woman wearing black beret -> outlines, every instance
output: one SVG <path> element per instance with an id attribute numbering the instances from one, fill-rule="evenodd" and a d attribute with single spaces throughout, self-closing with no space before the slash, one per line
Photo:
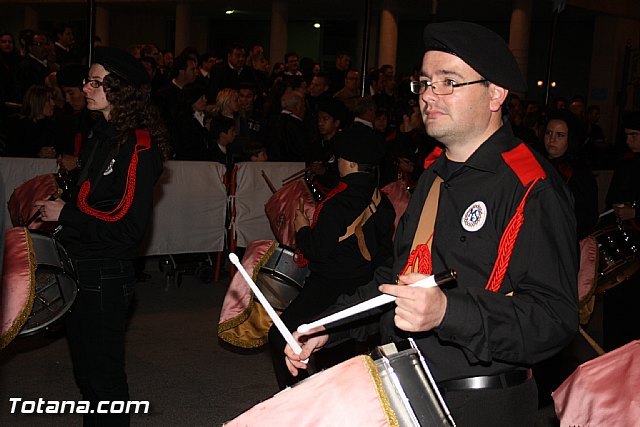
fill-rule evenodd
<path id="1" fill-rule="evenodd" d="M 150 106 L 147 94 L 141 87 L 147 80 L 147 75 L 141 64 L 126 52 L 113 48 L 98 48 L 83 87 L 88 109 L 102 114 L 89 135 L 79 157 L 79 175 L 70 204 L 60 200 L 38 202 L 43 220 L 58 221 L 63 226 L 57 236 L 73 260 L 78 280 L 79 292 L 71 312 L 66 319 L 67 332 L 76 379 L 84 400 L 91 402 L 92 413 L 85 415 L 85 425 L 129 425 L 129 414 L 97 414 L 98 401 L 129 401 L 129 394 L 125 368 L 124 343 L 127 313 L 134 291 L 135 278 L 133 262 L 152 214 L 154 185 L 162 172 L 167 136 L 158 116 Z"/>

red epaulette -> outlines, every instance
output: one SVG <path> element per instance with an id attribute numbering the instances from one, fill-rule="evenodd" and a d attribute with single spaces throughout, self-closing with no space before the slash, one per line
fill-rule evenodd
<path id="1" fill-rule="evenodd" d="M 509 167 L 515 172 L 523 186 L 527 186 L 536 179 L 542 179 L 546 178 L 546 173 L 540 164 L 525 143 L 521 142 L 518 146 L 509 151 L 502 153 L 502 157 Z"/>
<path id="2" fill-rule="evenodd" d="M 635 154 L 634 152 L 628 151 L 623 154 L 623 159 L 627 160 L 632 159 L 634 158 Z"/>
<path id="3" fill-rule="evenodd" d="M 423 164 L 424 169 L 427 169 L 430 165 L 434 163 L 442 153 L 443 152 L 442 148 L 438 147 L 435 147 L 432 152 L 428 155 L 424 162 L 424 166 Z"/>

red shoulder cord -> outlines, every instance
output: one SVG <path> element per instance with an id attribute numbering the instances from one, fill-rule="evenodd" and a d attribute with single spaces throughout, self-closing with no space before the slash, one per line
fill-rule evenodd
<path id="1" fill-rule="evenodd" d="M 532 189 L 539 180 L 546 178 L 546 174 L 539 163 L 528 148 L 525 143 L 520 143 L 518 146 L 511 150 L 502 154 L 503 159 L 507 164 L 517 175 L 522 185 L 528 188 L 518 206 L 514 215 L 509 222 L 500 240 L 496 262 L 486 285 L 484 289 L 494 292 L 498 292 L 504 279 L 515 245 L 515 243 L 524 220 L 524 207 Z"/>
<path id="2" fill-rule="evenodd" d="M 499 290 L 507 270 L 519 232 L 524 221 L 524 207 L 532 189 L 539 180 L 546 178 L 546 174 L 540 165 L 525 144 L 520 144 L 514 149 L 503 154 L 503 158 L 516 174 L 523 185 L 529 186 L 500 240 L 496 262 L 485 289 L 494 292 Z M 432 274 L 432 256 L 426 243 L 417 245 L 408 258 L 407 263 L 401 273 L 416 272 L 424 274 Z M 431 154 L 425 161 L 425 168 L 435 161 Z M 432 234 L 429 239 L 433 238 Z"/>
<path id="3" fill-rule="evenodd" d="M 136 183 L 136 176 L 138 160 L 138 153 L 146 150 L 150 148 L 151 141 L 149 132 L 144 130 L 135 130 L 136 140 L 136 146 L 128 169 L 127 180 L 123 196 L 119 204 L 112 211 L 101 211 L 93 208 L 88 204 L 87 200 L 90 190 L 90 184 L 89 180 L 85 181 L 81 187 L 78 198 L 78 207 L 83 212 L 104 221 L 113 222 L 120 220 L 128 211 L 133 201 Z"/>
<path id="4" fill-rule="evenodd" d="M 324 199 L 318 205 L 315 210 L 310 226 L 312 228 L 314 228 L 317 222 L 317 218 L 325 203 L 336 195 L 343 191 L 347 188 L 347 184 L 341 181 L 340 181 L 336 187 L 330 191 Z M 306 259 L 300 249 L 296 248 L 294 255 L 294 259 L 297 265 L 302 268 L 309 264 L 309 260 Z"/>

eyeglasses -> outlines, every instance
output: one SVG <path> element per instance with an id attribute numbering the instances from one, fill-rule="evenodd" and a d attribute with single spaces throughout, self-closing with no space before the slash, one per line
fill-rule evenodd
<path id="1" fill-rule="evenodd" d="M 82 80 L 83 86 L 84 86 L 88 84 L 93 88 L 98 88 L 104 85 L 104 82 L 98 80 L 92 79 L 88 79 L 86 78 Z"/>
<path id="2" fill-rule="evenodd" d="M 458 83 L 450 79 L 445 79 L 444 81 L 432 82 L 426 80 L 418 81 L 410 81 L 410 89 L 412 93 L 420 95 L 426 91 L 429 86 L 435 95 L 448 95 L 453 94 L 454 88 L 488 82 L 484 79 L 468 82 Z"/>

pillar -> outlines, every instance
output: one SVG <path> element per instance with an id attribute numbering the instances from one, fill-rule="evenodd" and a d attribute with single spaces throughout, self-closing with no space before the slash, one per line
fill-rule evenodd
<path id="1" fill-rule="evenodd" d="M 271 66 L 277 62 L 282 62 L 287 49 L 288 37 L 288 32 L 287 28 L 288 24 L 288 9 L 286 0 L 273 0 L 272 3 L 270 41 L 270 48 L 269 55 Z"/>
<path id="2" fill-rule="evenodd" d="M 110 9 L 104 4 L 100 4 L 96 6 L 95 34 L 95 35 L 101 37 L 103 45 L 109 45 L 110 31 Z"/>
<path id="3" fill-rule="evenodd" d="M 175 45 L 174 49 L 177 56 L 183 49 L 190 45 L 190 33 L 191 7 L 189 3 L 180 1 L 176 3 L 175 24 Z"/>
<path id="4" fill-rule="evenodd" d="M 380 22 L 379 47 L 378 52 L 378 67 L 387 64 L 392 65 L 396 69 L 398 34 L 398 27 L 397 23 L 398 11 L 398 4 L 397 0 L 383 0 Z"/>
<path id="5" fill-rule="evenodd" d="M 532 5 L 532 0 L 515 0 L 511 17 L 509 37 L 509 46 L 516 59 L 522 75 L 525 80 L 527 79 L 528 55 L 529 41 L 531 25 Z"/>
<path id="6" fill-rule="evenodd" d="M 39 29 L 39 23 L 38 12 L 34 6 L 25 6 L 24 13 L 24 29 L 30 29 L 35 30 Z"/>

